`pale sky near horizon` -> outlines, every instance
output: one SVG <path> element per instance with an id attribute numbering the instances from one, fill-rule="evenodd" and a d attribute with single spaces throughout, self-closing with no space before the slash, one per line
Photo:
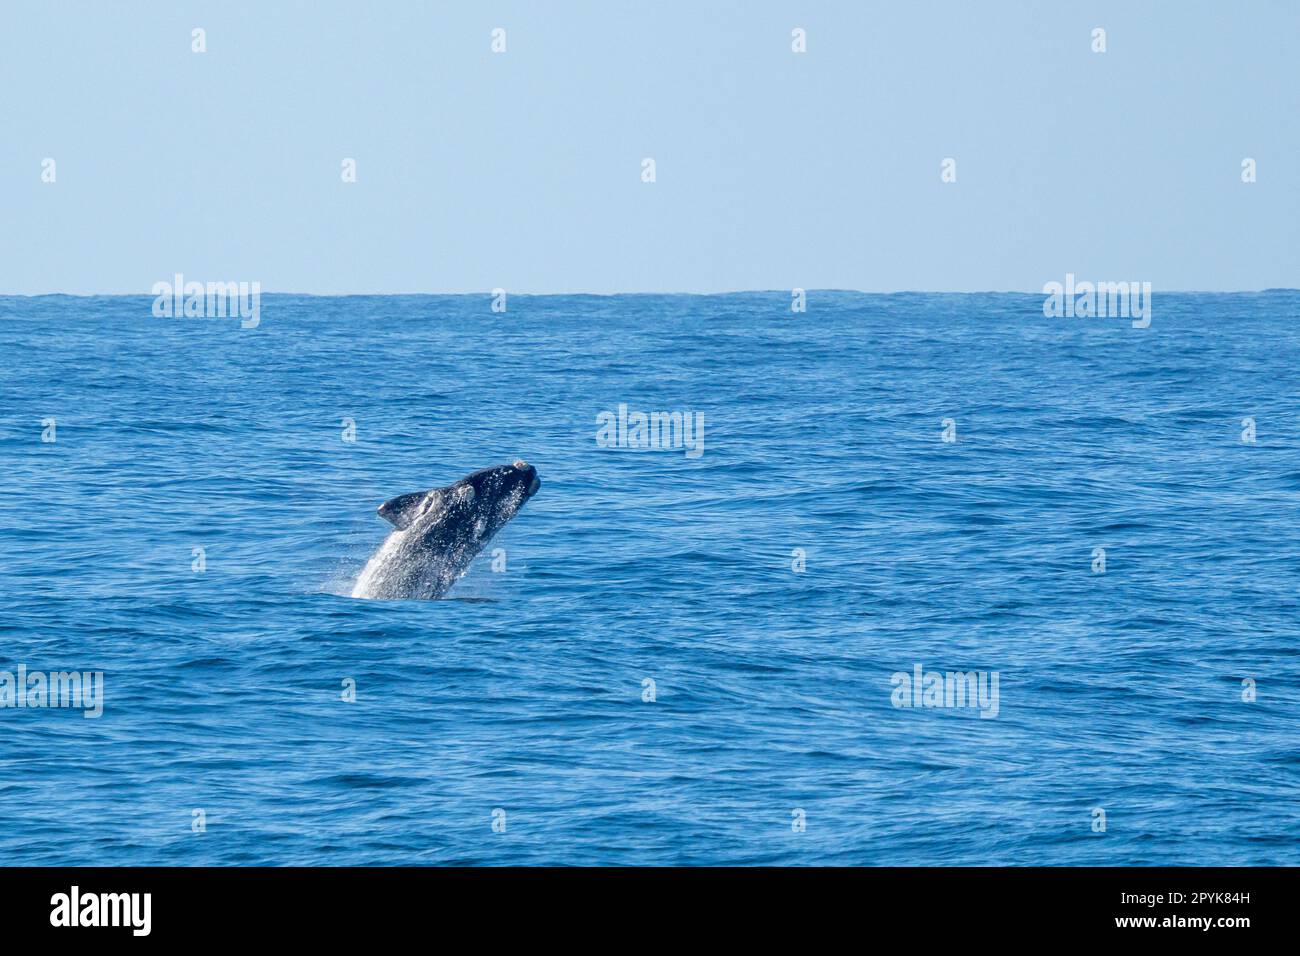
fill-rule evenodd
<path id="1" fill-rule="evenodd" d="M 1036 290 L 1069 272 L 1094 281 L 1150 281 L 1156 290 L 1244 290 L 1300 284 L 1300 1 L 1210 2 L 695 2 L 166 2 L 62 2 L 10 4 L 0 18 L 0 293 L 142 293 L 178 272 L 195 281 L 261 281 L 263 290 L 327 294 L 393 292 L 714 292 L 743 289 Z M 807 30 L 807 53 L 791 52 L 793 28 Z M 940 182 L 941 161 L 956 159 L 957 182 Z M 1241 182 L 1242 159 L 1257 161 L 1257 183 Z M 506 53 L 491 52 L 493 28 L 506 29 Z M 191 52 L 193 28 L 205 29 L 207 53 Z M 357 183 L 341 181 L 343 159 L 356 159 Z M 1107 52 L 1092 52 L 1093 28 L 1105 28 Z M 655 159 L 656 182 L 642 183 L 643 158 Z M 55 183 L 41 182 L 44 159 L 55 159 Z"/>

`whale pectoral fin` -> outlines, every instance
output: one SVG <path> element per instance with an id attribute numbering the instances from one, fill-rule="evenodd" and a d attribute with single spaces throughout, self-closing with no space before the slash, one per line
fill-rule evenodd
<path id="1" fill-rule="evenodd" d="M 405 530 L 420 513 L 421 506 L 429 492 L 416 492 L 397 496 L 381 504 L 378 509 L 378 514 L 399 530 Z"/>

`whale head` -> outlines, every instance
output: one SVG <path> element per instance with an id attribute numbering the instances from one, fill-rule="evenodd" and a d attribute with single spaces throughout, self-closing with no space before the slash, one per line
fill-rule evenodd
<path id="1" fill-rule="evenodd" d="M 485 540 L 515 515 L 543 484 L 535 468 L 520 460 L 512 464 L 504 464 L 474 472 L 451 484 L 421 492 L 402 494 L 380 504 L 380 517 L 400 531 L 453 516 L 487 523 Z"/>
<path id="2" fill-rule="evenodd" d="M 536 468 L 520 459 L 511 464 L 482 469 L 444 487 L 401 495 L 384 502 L 378 509 L 378 514 L 399 530 L 404 531 L 452 521 L 464 525 L 473 537 L 485 541 L 516 514 L 523 504 L 539 490 L 540 482 Z"/>
<path id="3" fill-rule="evenodd" d="M 459 481 L 436 492 L 436 501 L 441 501 L 454 510 L 463 509 L 476 523 L 473 536 L 485 541 L 516 514 L 519 510 L 541 487 L 536 467 L 517 459 L 513 464 L 493 467 L 474 472 Z"/>

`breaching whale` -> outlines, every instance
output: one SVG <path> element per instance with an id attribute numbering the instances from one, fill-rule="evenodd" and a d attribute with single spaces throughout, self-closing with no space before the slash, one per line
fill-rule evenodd
<path id="1" fill-rule="evenodd" d="M 498 530 L 506 524 L 537 491 L 540 485 L 536 468 L 522 461 L 477 471 L 446 487 L 400 495 L 379 505 L 378 513 L 395 527 L 368 562 L 356 580 L 351 596 L 357 598 L 433 600 L 444 595 Z"/>

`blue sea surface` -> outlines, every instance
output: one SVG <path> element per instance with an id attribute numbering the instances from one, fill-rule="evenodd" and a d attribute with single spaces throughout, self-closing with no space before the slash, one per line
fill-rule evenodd
<path id="1" fill-rule="evenodd" d="M 790 293 L 522 297 L 493 314 L 490 296 L 263 297 L 257 329 L 226 318 L 154 318 L 151 297 L 0 297 L 0 671 L 104 671 L 103 717 L 71 709 L 0 708 L 0 862 L 8 864 L 1300 864 L 1300 414 L 1300 293 L 1156 295 L 1149 329 L 1119 319 L 1045 318 L 1042 295 L 809 293 L 807 313 L 792 313 Z M 543 486 L 443 601 L 372 601 L 348 597 L 355 575 L 389 530 L 374 511 L 383 500 L 520 458 L 537 466 Z M 599 447 L 597 417 L 619 408 L 704 414 L 703 454 Z M 998 672 L 998 709 L 895 706 L 895 674 L 922 670 Z"/>

